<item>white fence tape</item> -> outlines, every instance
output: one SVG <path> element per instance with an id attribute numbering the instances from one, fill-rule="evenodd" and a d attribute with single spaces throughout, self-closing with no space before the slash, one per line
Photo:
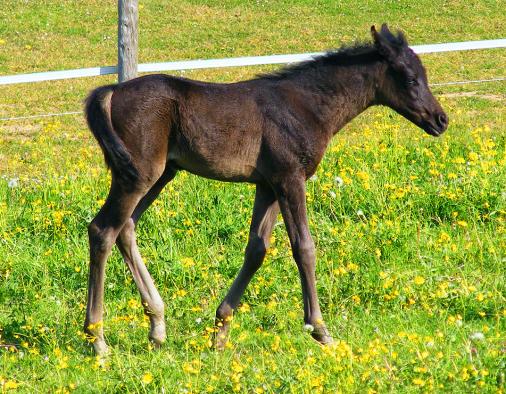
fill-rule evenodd
<path id="1" fill-rule="evenodd" d="M 139 64 L 138 69 L 139 73 L 147 72 L 170 71 L 210 68 L 218 68 L 273 64 L 283 64 L 297 62 L 307 60 L 317 55 L 323 54 L 321 51 L 316 53 L 294 54 L 216 59 L 183 61 Z M 0 76 L 0 85 L 67 79 L 105 75 L 117 73 L 117 66 L 109 66 L 107 67 L 101 67 L 56 71 L 14 75 L 6 76 Z M 417 54 L 483 49 L 506 48 L 506 39 L 494 39 L 496 40 L 473 41 L 422 45 L 410 46 Z"/>

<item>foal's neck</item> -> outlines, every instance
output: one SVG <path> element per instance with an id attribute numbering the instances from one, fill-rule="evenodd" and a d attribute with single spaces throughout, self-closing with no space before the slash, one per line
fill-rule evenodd
<path id="1" fill-rule="evenodd" d="M 327 65 L 321 70 L 314 70 L 312 77 L 301 81 L 299 88 L 309 92 L 315 102 L 307 104 L 313 105 L 322 124 L 328 133 L 335 134 L 346 124 L 370 106 L 375 104 L 375 99 L 377 88 L 381 83 L 382 76 L 384 75 L 385 67 L 384 63 L 378 60 L 363 63 L 336 65 Z"/>

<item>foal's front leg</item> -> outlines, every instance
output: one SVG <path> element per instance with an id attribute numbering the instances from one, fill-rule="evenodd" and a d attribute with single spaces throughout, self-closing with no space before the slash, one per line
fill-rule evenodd
<path id="1" fill-rule="evenodd" d="M 312 330 L 311 334 L 316 340 L 322 344 L 329 344 L 333 342 L 332 338 L 329 333 L 323 320 L 319 304 L 316 287 L 315 268 L 315 247 L 309 229 L 306 208 L 305 185 L 305 178 L 301 177 L 286 178 L 281 184 L 276 187 L 276 191 L 279 204 L 287 230 L 291 245 L 293 255 L 299 271 L 303 294 L 304 312 L 304 320 L 306 325 L 310 325 Z"/>

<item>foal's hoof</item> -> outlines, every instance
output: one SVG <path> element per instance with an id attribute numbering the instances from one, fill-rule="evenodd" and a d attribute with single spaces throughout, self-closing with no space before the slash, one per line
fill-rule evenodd
<path id="1" fill-rule="evenodd" d="M 223 327 L 219 327 L 214 337 L 213 344 L 214 349 L 218 351 L 224 351 L 226 347 L 228 340 L 228 325 L 227 327 L 221 326 Z"/>
<path id="2" fill-rule="evenodd" d="M 106 343 L 103 339 L 96 339 L 93 343 L 93 347 L 96 355 L 100 357 L 102 359 L 107 357 L 110 353 L 109 349 Z"/>
<path id="3" fill-rule="evenodd" d="M 213 340 L 213 348 L 218 351 L 223 351 L 226 347 L 228 340 L 229 331 L 230 327 L 230 323 L 231 317 L 230 319 L 217 321 L 215 328 L 215 332 Z"/>
<path id="4" fill-rule="evenodd" d="M 332 337 L 328 332 L 324 333 L 316 333 L 314 332 L 311 334 L 313 338 L 314 339 L 322 345 L 325 346 L 333 345 L 334 341 Z"/>
<path id="5" fill-rule="evenodd" d="M 165 324 L 163 323 L 161 324 L 155 325 L 151 330 L 149 335 L 149 339 L 155 349 L 159 349 L 162 346 L 166 339 L 166 333 Z"/>
<path id="6" fill-rule="evenodd" d="M 330 345 L 334 343 L 333 339 L 328 330 L 324 324 L 318 324 L 314 326 L 307 323 L 304 327 L 305 330 L 310 332 L 313 339 L 317 341 L 320 344 L 325 346 Z"/>

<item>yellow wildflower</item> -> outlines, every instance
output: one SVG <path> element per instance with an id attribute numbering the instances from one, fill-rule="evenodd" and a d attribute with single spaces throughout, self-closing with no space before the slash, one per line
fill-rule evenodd
<path id="1" fill-rule="evenodd" d="M 153 376 L 149 371 L 142 376 L 142 383 L 148 385 L 146 384 L 150 384 L 153 380 Z"/>

